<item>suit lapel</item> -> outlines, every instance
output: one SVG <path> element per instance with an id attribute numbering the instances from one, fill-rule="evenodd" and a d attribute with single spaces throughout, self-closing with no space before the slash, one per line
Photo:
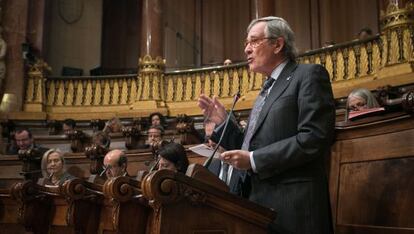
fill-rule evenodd
<path id="1" fill-rule="evenodd" d="M 253 134 L 253 137 L 263 122 L 269 111 L 271 106 L 280 96 L 288 86 L 291 80 L 291 76 L 293 71 L 294 71 L 297 66 L 297 63 L 293 61 L 290 61 L 283 70 L 275 82 L 264 104 L 257 120 Z"/>
<path id="2" fill-rule="evenodd" d="M 235 187 L 239 177 L 239 171 L 235 168 L 233 168 L 233 170 L 231 174 L 230 182 L 228 186 L 230 189 L 230 191 L 234 191 Z"/>
<path id="3" fill-rule="evenodd" d="M 212 163 L 211 163 L 209 168 L 211 172 L 217 175 L 218 176 L 219 176 L 221 168 L 221 160 L 215 159 L 213 159 Z"/>

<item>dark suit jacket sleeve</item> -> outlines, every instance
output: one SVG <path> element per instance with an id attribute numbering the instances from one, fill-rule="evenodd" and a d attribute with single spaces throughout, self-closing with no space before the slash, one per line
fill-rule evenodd
<path id="1" fill-rule="evenodd" d="M 230 119 L 230 120 L 225 133 L 222 140 L 221 145 L 224 149 L 229 150 L 240 149 L 242 145 L 244 136 L 243 132 L 238 125 L 236 120 L 234 116 L 233 115 Z M 213 133 L 211 137 L 211 138 L 214 142 L 218 143 L 219 140 L 222 133 L 224 129 L 224 124 L 222 124 L 222 125 L 216 128 Z"/>
<path id="2" fill-rule="evenodd" d="M 255 149 L 253 155 L 257 171 L 260 178 L 264 179 L 275 175 L 296 167 L 299 167 L 309 162 L 325 155 L 326 151 L 330 149 L 333 139 L 335 116 L 335 111 L 332 91 L 328 73 L 324 67 L 317 65 L 298 67 L 295 73 L 293 86 L 288 88 L 291 96 L 296 96 L 297 111 L 290 113 L 288 108 L 285 113 L 280 113 L 281 111 L 274 111 L 273 114 L 280 115 L 290 115 L 291 121 L 297 121 L 297 125 L 296 134 Z M 282 129 L 264 129 L 265 134 L 274 134 L 274 131 L 285 131 Z M 270 116 L 270 121 L 278 121 L 279 118 L 272 119 Z"/>

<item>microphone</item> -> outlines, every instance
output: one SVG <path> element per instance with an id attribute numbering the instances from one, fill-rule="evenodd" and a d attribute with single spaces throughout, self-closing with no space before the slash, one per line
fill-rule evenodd
<path id="1" fill-rule="evenodd" d="M 159 163 L 161 156 L 158 156 L 158 157 L 154 165 L 150 168 L 149 173 L 153 172 L 157 167 Z"/>
<path id="2" fill-rule="evenodd" d="M 105 169 L 98 175 L 101 177 L 105 174 L 108 169 L 108 167 L 103 168 Z"/>
<path id="3" fill-rule="evenodd" d="M 238 91 L 234 96 L 232 106 L 229 112 L 222 132 L 218 142 L 217 143 L 215 147 L 213 152 L 205 162 L 203 166 L 207 169 L 210 165 L 214 156 L 219 148 L 222 141 L 225 133 L 227 129 L 228 124 L 233 113 L 235 105 L 239 99 L 241 95 L 240 94 L 240 90 L 238 90 Z"/>
<path id="4" fill-rule="evenodd" d="M 52 172 L 49 176 L 48 178 L 51 182 L 52 177 L 54 176 L 54 172 Z"/>

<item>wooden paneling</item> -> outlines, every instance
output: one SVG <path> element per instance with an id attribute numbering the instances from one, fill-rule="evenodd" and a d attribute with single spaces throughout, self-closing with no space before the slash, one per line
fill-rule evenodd
<path id="1" fill-rule="evenodd" d="M 142 13 L 141 4 L 142 6 L 142 1 L 132 0 L 125 0 L 121 1 L 111 0 L 103 0 L 103 15 L 102 48 L 102 59 L 101 64 L 104 69 L 120 69 L 137 68 L 137 64 L 139 55 L 139 51 L 141 28 L 140 20 Z"/>
<path id="2" fill-rule="evenodd" d="M 241 61 L 245 59 L 243 44 L 246 34 L 246 28 L 250 20 L 255 1 L 249 0 L 176 0 L 172 1 L 164 1 L 164 56 L 167 61 L 167 67 L 182 68 L 213 64 L 221 64 L 227 57 L 234 61 Z M 376 34 L 378 30 L 378 12 L 381 4 L 379 0 L 368 0 L 364 1 L 352 0 L 294 0 L 290 1 L 275 0 L 267 2 L 274 8 L 275 15 L 285 18 L 289 23 L 296 35 L 296 43 L 300 52 L 319 48 L 327 41 L 343 42 L 353 40 L 361 27 L 370 27 Z M 140 33 L 141 1 L 132 0 L 124 1 L 104 0 L 104 9 L 103 41 L 102 52 L 102 65 L 107 68 L 135 68 L 139 53 Z"/>
<path id="3" fill-rule="evenodd" d="M 221 61 L 224 61 L 224 38 L 223 34 L 224 30 L 223 20 L 224 14 L 224 1 L 218 0 L 206 0 L 202 2 L 202 61 L 203 64 L 215 64 Z"/>
<path id="4" fill-rule="evenodd" d="M 332 149 L 330 172 L 330 194 L 336 228 L 336 233 L 381 233 L 385 234 L 396 233 L 414 233 L 414 223 L 412 217 L 414 217 L 414 204 L 412 200 L 414 193 L 414 176 L 412 168 L 414 167 L 414 148 L 412 143 L 414 139 L 414 120 L 413 116 L 384 115 L 380 119 L 372 117 L 354 122 L 337 129 L 337 140 Z"/>
<path id="5" fill-rule="evenodd" d="M 245 59 L 243 43 L 246 36 L 246 28 L 249 22 L 249 0 L 243 0 L 239 1 L 233 0 L 226 1 L 214 0 L 210 0 L 206 1 L 203 1 L 202 8 L 202 52 L 203 50 L 202 59 L 203 64 L 219 64 L 228 58 L 234 61 L 241 61 Z"/>
<path id="6" fill-rule="evenodd" d="M 246 29 L 250 21 L 249 16 L 249 0 L 225 0 L 224 3 L 224 55 L 223 62 L 226 58 L 230 59 L 234 62 L 241 61 L 245 61 L 246 57 L 244 53 L 244 43 L 246 36 Z"/>
<path id="7" fill-rule="evenodd" d="M 199 37 L 196 33 L 196 24 L 199 17 L 196 14 L 197 6 L 195 0 L 178 0 L 174 1 L 165 1 L 165 29 L 164 33 L 165 37 L 165 46 L 164 48 L 167 67 L 191 67 L 196 66 L 196 62 L 200 54 L 200 50 L 198 47 L 197 41 Z"/>
<path id="8" fill-rule="evenodd" d="M 304 52 L 312 47 L 311 26 L 312 24 L 310 6 L 310 1 L 296 0 L 292 0 L 288 1 L 276 1 L 275 8 L 276 15 L 285 19 L 289 24 L 292 29 L 295 33 L 296 39 L 296 45 L 299 52 Z"/>
<path id="9" fill-rule="evenodd" d="M 372 160 L 378 160 L 386 158 L 398 158 L 404 156 L 414 156 L 414 155 L 401 155 L 402 152 L 414 152 L 414 144 L 411 143 L 414 138 L 414 131 L 410 129 L 410 130 L 403 131 L 394 133 L 386 134 L 343 141 L 343 146 L 341 150 L 342 157 L 341 158 L 341 163 Z M 375 147 L 366 147 L 370 145 L 377 146 Z M 397 140 L 390 141 L 390 139 L 399 139 Z"/>
<path id="10" fill-rule="evenodd" d="M 372 29 L 374 34 L 378 32 L 378 23 L 379 19 L 378 12 L 378 0 L 372 0 L 360 1 L 358 0 L 319 0 L 320 12 L 320 19 L 321 41 L 322 44 L 328 41 L 333 41 L 337 43 L 348 41 L 355 39 L 358 33 L 361 28 L 368 27 Z"/>
<path id="11" fill-rule="evenodd" d="M 338 204 L 338 209 L 337 224 L 344 224 L 393 227 L 400 228 L 414 228 L 413 218 L 414 216 L 414 204 L 411 197 L 414 193 L 414 179 L 413 175 L 414 161 L 414 157 L 409 158 L 395 159 L 345 164 L 341 167 L 340 186 Z"/>

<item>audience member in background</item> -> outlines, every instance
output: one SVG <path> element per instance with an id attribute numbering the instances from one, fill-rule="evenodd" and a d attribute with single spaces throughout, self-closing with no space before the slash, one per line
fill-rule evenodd
<path id="1" fill-rule="evenodd" d="M 359 89 L 354 89 L 348 96 L 346 106 L 345 120 L 349 119 L 349 113 L 352 112 L 365 110 L 375 108 L 381 107 L 378 102 L 374 95 L 367 89 L 363 88 L 357 88 Z"/>
<path id="2" fill-rule="evenodd" d="M 149 117 L 151 127 L 152 126 L 160 126 L 164 128 L 166 127 L 166 123 L 165 118 L 161 113 L 157 112 L 154 113 L 152 113 Z"/>
<path id="3" fill-rule="evenodd" d="M 110 139 L 109 135 L 102 131 L 97 131 L 99 132 L 95 132 L 92 137 L 92 144 L 98 145 L 103 147 L 107 149 L 109 149 L 111 143 L 111 139 Z"/>
<path id="4" fill-rule="evenodd" d="M 174 142 L 172 142 L 162 147 L 158 152 L 160 158 L 159 159 L 158 168 L 161 169 L 166 169 L 171 170 L 177 172 L 186 173 L 188 165 L 189 165 L 189 161 L 186 154 L 185 149 L 182 145 Z"/>
<path id="5" fill-rule="evenodd" d="M 21 130 L 17 130 L 14 134 L 14 139 L 16 143 L 16 146 L 11 148 L 8 150 L 8 154 L 18 154 L 19 150 L 26 151 L 32 149 L 37 149 L 42 156 L 48 149 L 34 143 L 34 140 L 31 131 L 28 129 L 19 129 Z"/>
<path id="6" fill-rule="evenodd" d="M 244 130 L 246 129 L 247 125 L 248 124 L 246 120 L 240 120 L 239 123 L 240 127 Z"/>
<path id="7" fill-rule="evenodd" d="M 72 119 L 66 119 L 63 121 L 63 125 L 62 127 L 63 131 L 65 134 L 69 134 L 69 133 L 74 131 L 76 127 L 76 121 Z"/>
<path id="8" fill-rule="evenodd" d="M 63 184 L 65 181 L 70 179 L 75 178 L 75 177 L 68 173 L 65 168 L 65 162 L 63 154 L 59 149 L 53 149 L 50 149 L 44 153 L 41 163 L 41 167 L 43 176 L 46 180 L 46 184 L 59 185 Z"/>
<path id="9" fill-rule="evenodd" d="M 380 106 L 374 95 L 367 89 L 363 88 L 358 88 L 360 89 L 355 89 L 348 95 L 347 102 L 347 112 L 352 111 L 360 111 L 366 109 L 375 108 Z"/>
<path id="10" fill-rule="evenodd" d="M 327 41 L 323 44 L 322 48 L 324 48 L 333 47 L 336 43 L 335 42 L 331 40 L 332 41 Z"/>
<path id="11" fill-rule="evenodd" d="M 106 134 L 113 133 L 117 133 L 122 131 L 123 125 L 118 117 L 113 117 L 113 118 L 107 121 L 103 130 L 103 132 L 108 133 Z"/>
<path id="12" fill-rule="evenodd" d="M 116 149 L 111 151 L 110 151 L 105 155 L 104 162 L 104 170 L 108 179 L 121 176 L 128 176 L 127 169 L 127 158 L 125 154 L 122 150 Z"/>
<path id="13" fill-rule="evenodd" d="M 152 125 L 148 130 L 148 137 L 146 145 L 147 145 L 147 148 L 154 146 L 161 142 L 163 137 L 164 131 L 164 130 L 161 125 Z"/>
<path id="14" fill-rule="evenodd" d="M 229 59 L 226 59 L 223 64 L 226 66 L 233 64 L 231 63 L 233 62 Z"/>
<path id="15" fill-rule="evenodd" d="M 363 28 L 359 31 L 358 35 L 358 39 L 361 40 L 371 37 L 373 34 L 372 30 L 370 28 L 366 27 L 364 28 Z"/>

